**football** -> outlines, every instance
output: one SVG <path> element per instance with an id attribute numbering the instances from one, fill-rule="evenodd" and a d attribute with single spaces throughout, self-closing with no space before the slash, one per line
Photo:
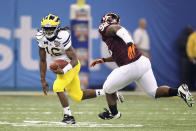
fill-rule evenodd
<path id="1" fill-rule="evenodd" d="M 55 70 L 59 67 L 58 66 L 62 69 L 68 64 L 68 62 L 64 60 L 60 59 L 59 59 L 57 60 L 56 60 L 52 63 L 50 65 L 50 70 Z"/>

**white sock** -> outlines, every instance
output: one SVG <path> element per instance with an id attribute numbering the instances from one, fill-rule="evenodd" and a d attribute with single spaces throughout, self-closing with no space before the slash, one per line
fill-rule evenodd
<path id="1" fill-rule="evenodd" d="M 69 106 L 62 109 L 64 109 L 64 114 L 66 114 L 70 116 L 72 116 L 71 111 Z"/>
<path id="2" fill-rule="evenodd" d="M 105 93 L 103 89 L 99 89 L 97 90 L 96 91 L 96 96 L 100 96 L 105 95 Z"/>

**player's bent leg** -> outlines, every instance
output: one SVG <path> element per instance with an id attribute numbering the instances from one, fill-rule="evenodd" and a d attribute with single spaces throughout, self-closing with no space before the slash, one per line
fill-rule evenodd
<path id="1" fill-rule="evenodd" d="M 64 90 L 64 85 L 63 87 L 64 82 L 61 80 L 57 78 L 54 82 L 53 86 L 53 90 L 55 93 L 59 92 L 63 92 Z"/>
<path id="2" fill-rule="evenodd" d="M 112 80 L 113 82 L 116 76 L 110 74 L 104 84 L 103 88 L 106 94 L 106 98 L 110 111 L 105 108 L 104 109 L 105 111 L 98 114 L 99 117 L 104 120 L 109 120 L 115 118 L 119 118 L 121 117 L 121 113 L 118 111 L 117 106 L 117 100 L 118 98 L 116 92 L 117 92 L 120 86 L 122 89 L 124 84 L 123 82 L 121 86 L 120 84 L 119 87 L 115 87 L 114 85 L 118 85 L 114 83 L 116 82 L 112 83 Z"/>
<path id="3" fill-rule="evenodd" d="M 53 88 L 54 92 L 63 92 L 65 88 L 66 87 L 71 83 L 76 75 L 78 75 L 78 73 L 80 70 L 80 63 L 77 64 L 79 65 L 77 65 L 72 69 L 65 74 L 57 74 L 57 77 L 53 85 Z"/>
<path id="4" fill-rule="evenodd" d="M 141 87 L 142 87 L 145 92 L 150 96 L 153 98 L 155 98 L 157 89 L 158 88 L 157 83 L 151 68 L 146 72 L 145 72 L 141 78 L 137 80 L 137 84 Z"/>
<path id="5" fill-rule="evenodd" d="M 83 95 L 82 100 L 94 98 L 100 96 L 105 95 L 105 93 L 103 89 L 99 89 L 95 90 L 91 89 L 88 89 L 83 91 Z M 122 103 L 124 102 L 124 98 L 121 94 L 117 92 L 116 95 L 117 95 L 117 99 Z"/>
<path id="6" fill-rule="evenodd" d="M 82 91 L 80 87 L 80 82 L 78 74 L 77 76 L 75 76 L 72 82 L 65 88 L 70 95 L 73 100 L 77 102 L 81 102 L 79 101 L 92 98 L 94 98 L 98 96 L 104 95 L 105 94 L 103 90 L 90 90 L 92 89 Z"/>
<path id="7" fill-rule="evenodd" d="M 186 84 L 182 84 L 179 88 L 172 88 L 168 86 L 160 86 L 158 89 L 156 81 L 153 74 L 152 70 L 151 69 L 147 72 L 137 81 L 141 86 L 147 94 L 155 98 L 166 97 L 175 96 L 179 96 L 186 102 L 189 107 L 192 107 L 194 103 L 194 100 L 191 94 L 188 89 L 188 86 Z"/>
<path id="8" fill-rule="evenodd" d="M 88 89 L 83 91 L 83 95 L 82 100 L 94 98 L 100 96 L 105 95 L 105 93 L 103 89 L 98 89 L 94 90 L 92 89 Z"/>
<path id="9" fill-rule="evenodd" d="M 65 87 L 67 87 L 72 81 L 75 75 L 78 74 L 80 67 L 79 63 L 78 65 L 71 70 L 69 71 L 65 74 L 61 75 L 57 75 L 57 79 L 55 81 L 53 85 L 53 89 L 55 93 L 56 92 L 63 107 L 64 111 L 64 116 L 62 122 L 69 124 L 75 124 L 75 120 L 71 113 L 71 112 L 68 102 L 67 98 L 64 93 Z M 79 99 L 77 98 L 76 98 L 77 100 Z M 81 99 L 80 97 L 79 100 Z"/>
<path id="10" fill-rule="evenodd" d="M 75 124 L 75 120 L 71 113 L 71 111 L 69 105 L 68 100 L 64 92 L 57 92 L 57 94 L 61 103 L 62 106 L 64 110 L 64 114 L 62 122 L 69 124 Z"/>
<path id="11" fill-rule="evenodd" d="M 129 65 L 114 69 L 107 78 L 103 86 L 104 91 L 106 94 L 106 98 L 110 111 L 108 116 L 108 110 L 105 110 L 105 112 L 100 113 L 99 116 L 101 119 L 107 120 L 108 119 L 119 118 L 121 117 L 121 113 L 118 111 L 117 106 L 117 97 L 116 92 L 121 89 L 128 85 L 129 84 L 133 81 L 133 76 L 131 75 L 127 76 L 126 73 L 127 75 L 128 70 L 133 68 L 128 67 L 133 65 Z M 132 74 L 132 71 L 130 71 L 129 70 L 130 74 Z"/>
<path id="12" fill-rule="evenodd" d="M 84 89 L 83 94 L 82 100 L 89 99 L 97 97 L 96 92 L 96 90 L 88 89 L 89 90 L 85 90 Z"/>
<path id="13" fill-rule="evenodd" d="M 158 88 L 157 89 L 156 93 L 155 98 L 166 97 L 177 96 L 178 92 L 178 88 L 174 88 L 167 86 L 161 86 Z"/>
<path id="14" fill-rule="evenodd" d="M 58 92 L 64 92 L 65 87 L 71 82 L 74 76 L 72 73 L 70 76 L 70 73 L 68 74 L 61 75 L 57 74 L 57 78 L 54 82 L 53 87 L 53 91 L 57 93 Z"/>
<path id="15" fill-rule="evenodd" d="M 77 74 L 73 79 L 70 84 L 65 87 L 66 90 L 69 94 L 73 101 L 74 100 L 76 102 L 80 102 L 82 100 L 83 94 L 82 89 L 81 91 L 80 84 L 79 75 Z"/>
<path id="16" fill-rule="evenodd" d="M 158 88 L 156 94 L 156 98 L 163 97 L 178 96 L 182 98 L 190 108 L 191 107 L 194 105 L 194 101 L 193 97 L 189 91 L 188 86 L 186 84 L 182 84 L 179 88 L 173 88 L 166 86 L 162 86 Z"/>
<path id="17" fill-rule="evenodd" d="M 76 102 L 81 102 L 83 94 L 82 90 L 81 93 L 74 94 L 70 93 L 70 95 L 73 101 L 74 100 Z"/>
<path id="18" fill-rule="evenodd" d="M 110 111 L 105 108 L 104 109 L 105 111 L 98 114 L 99 117 L 104 120 L 109 120 L 114 118 L 117 119 L 121 117 L 121 113 L 117 110 L 117 103 L 116 101 L 117 97 L 116 93 L 108 94 L 106 92 L 106 100 L 107 100 Z"/>
<path id="19" fill-rule="evenodd" d="M 64 92 L 57 92 L 57 94 L 63 108 L 70 106 L 69 105 L 68 100 Z"/>
<path id="20" fill-rule="evenodd" d="M 117 91 L 116 93 L 118 101 L 121 103 L 123 103 L 125 101 L 123 95 Z"/>
<path id="21" fill-rule="evenodd" d="M 155 98 L 160 98 L 160 97 L 168 97 L 173 95 L 169 95 L 169 92 L 171 92 L 172 93 L 173 90 L 171 90 L 172 88 L 170 89 L 170 87 L 167 86 L 161 86 L 159 88 L 157 88 L 157 90 L 156 90 Z M 168 90 L 171 90 L 171 91 Z M 177 96 L 177 93 L 176 96 Z M 174 90 L 176 90 L 174 89 Z"/>

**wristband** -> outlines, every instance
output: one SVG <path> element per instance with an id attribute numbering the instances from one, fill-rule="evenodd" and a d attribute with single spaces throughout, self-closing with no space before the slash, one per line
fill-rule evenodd
<path id="1" fill-rule="evenodd" d="M 63 72 L 64 74 L 73 68 L 71 64 L 70 63 L 63 68 Z"/>

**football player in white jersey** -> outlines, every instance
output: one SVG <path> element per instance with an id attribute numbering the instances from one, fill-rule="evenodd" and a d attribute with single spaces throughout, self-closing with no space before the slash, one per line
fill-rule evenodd
<path id="1" fill-rule="evenodd" d="M 53 72 L 57 74 L 57 77 L 53 85 L 53 89 L 57 94 L 64 110 L 64 116 L 62 122 L 64 122 L 70 124 L 74 124 L 75 120 L 71 113 L 71 111 L 69 105 L 68 100 L 64 92 L 64 90 L 66 90 L 74 101 L 79 102 L 84 99 L 86 99 L 93 98 L 97 96 L 104 95 L 105 93 L 101 90 L 88 90 L 82 91 L 80 87 L 79 73 L 80 69 L 80 63 L 75 53 L 71 43 L 71 36 L 68 28 L 60 28 L 60 20 L 58 16 L 52 14 L 48 14 L 50 15 L 45 16 L 41 22 L 41 28 L 42 28 L 38 33 L 37 31 L 36 37 L 38 42 L 40 59 L 40 69 L 41 81 L 43 89 L 44 94 L 47 95 L 48 90 L 49 86 L 45 79 L 47 67 L 46 57 L 46 53 L 50 54 L 52 60 L 62 59 L 67 61 L 68 63 L 63 69 L 59 68 L 57 70 L 53 70 Z"/>

